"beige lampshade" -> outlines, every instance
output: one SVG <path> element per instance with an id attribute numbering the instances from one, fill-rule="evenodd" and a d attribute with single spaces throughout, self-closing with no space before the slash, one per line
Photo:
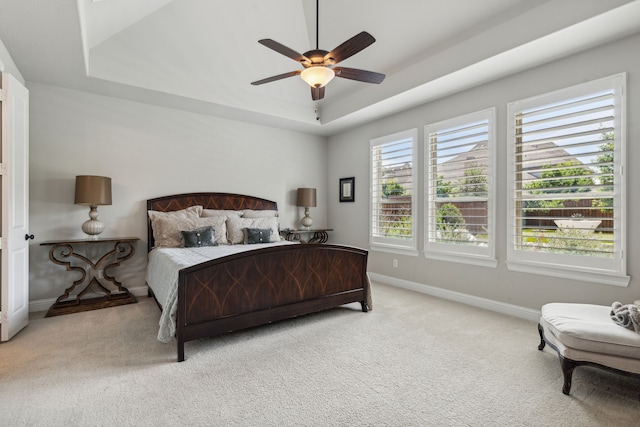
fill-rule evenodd
<path id="1" fill-rule="evenodd" d="M 316 188 L 297 188 L 297 206 L 306 207 L 316 207 Z"/>
<path id="2" fill-rule="evenodd" d="M 80 205 L 96 206 L 101 205 L 112 205 L 111 177 L 91 176 L 81 175 L 83 176 L 76 176 L 75 199 L 75 204 Z"/>

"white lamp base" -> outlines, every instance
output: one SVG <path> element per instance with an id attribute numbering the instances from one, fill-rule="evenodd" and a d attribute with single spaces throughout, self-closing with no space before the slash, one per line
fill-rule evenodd
<path id="1" fill-rule="evenodd" d="M 90 219 L 86 221 L 82 224 L 82 229 L 86 234 L 90 236 L 94 239 L 97 239 L 99 234 L 103 232 L 104 228 L 105 228 L 104 223 L 98 220 L 98 214 L 96 206 L 91 206 L 89 214 Z"/>
<path id="2" fill-rule="evenodd" d="M 305 216 L 301 219 L 301 223 L 304 228 L 308 229 L 312 226 L 313 222 L 313 219 L 310 217 L 309 212 L 309 207 L 305 208 Z"/>

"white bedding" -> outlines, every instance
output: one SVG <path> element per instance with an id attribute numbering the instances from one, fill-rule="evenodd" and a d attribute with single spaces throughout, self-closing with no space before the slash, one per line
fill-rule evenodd
<path id="1" fill-rule="evenodd" d="M 178 275 L 181 269 L 210 260 L 246 251 L 272 246 L 291 244 L 297 244 L 296 242 L 283 241 L 269 243 L 249 245 L 225 245 L 191 248 L 157 248 L 149 253 L 149 257 L 146 276 L 146 281 L 153 291 L 156 298 L 163 308 L 159 324 L 158 340 L 165 343 L 170 342 L 175 336 L 176 328 Z"/>

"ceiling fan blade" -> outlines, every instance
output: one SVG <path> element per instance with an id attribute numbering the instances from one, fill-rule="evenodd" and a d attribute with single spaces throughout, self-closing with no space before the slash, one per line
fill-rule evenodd
<path id="1" fill-rule="evenodd" d="M 321 87 L 317 88 L 315 87 L 311 87 L 312 100 L 316 101 L 324 98 L 325 91 L 325 87 Z"/>
<path id="2" fill-rule="evenodd" d="M 310 62 L 308 58 L 303 55 L 284 45 L 271 39 L 262 39 L 257 42 L 275 51 L 296 61 L 301 63 Z"/>
<path id="3" fill-rule="evenodd" d="M 364 82 L 369 83 L 380 84 L 384 80 L 386 76 L 380 73 L 365 70 L 350 68 L 341 67 L 332 68 L 336 77 L 338 77 Z"/>
<path id="4" fill-rule="evenodd" d="M 350 57 L 364 49 L 376 41 L 374 37 L 365 31 L 364 31 L 346 41 L 324 56 L 324 60 L 326 61 L 331 59 L 334 65 Z"/>
<path id="5" fill-rule="evenodd" d="M 301 70 L 295 70 L 297 71 L 292 71 L 290 72 L 277 75 L 260 80 L 250 83 L 253 85 L 259 85 L 279 80 L 301 74 Z"/>

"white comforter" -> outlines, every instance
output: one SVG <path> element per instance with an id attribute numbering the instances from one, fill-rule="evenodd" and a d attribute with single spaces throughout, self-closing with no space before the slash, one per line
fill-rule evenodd
<path id="1" fill-rule="evenodd" d="M 153 291 L 156 298 L 163 308 L 159 324 L 158 340 L 167 343 L 175 337 L 176 327 L 178 276 L 181 269 L 210 260 L 246 251 L 253 250 L 264 247 L 291 244 L 298 244 L 294 242 L 282 241 L 272 243 L 249 245 L 223 245 L 211 247 L 189 248 L 158 248 L 150 252 L 146 276 L 146 281 Z"/>

